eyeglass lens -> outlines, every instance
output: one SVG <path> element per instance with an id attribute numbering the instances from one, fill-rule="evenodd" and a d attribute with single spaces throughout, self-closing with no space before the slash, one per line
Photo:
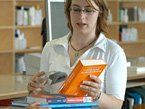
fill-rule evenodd
<path id="1" fill-rule="evenodd" d="M 93 14 L 96 10 L 92 7 L 86 7 L 82 8 L 78 6 L 71 6 L 70 11 L 72 11 L 74 13 L 78 14 L 82 12 L 89 15 Z"/>

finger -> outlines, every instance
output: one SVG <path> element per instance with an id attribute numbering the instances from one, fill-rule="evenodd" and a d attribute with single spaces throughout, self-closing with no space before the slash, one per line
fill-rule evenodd
<path id="1" fill-rule="evenodd" d="M 39 77 L 43 76 L 45 73 L 46 72 L 40 71 L 42 72 L 38 72 L 33 76 L 32 76 L 31 80 L 34 80 Z"/>
<path id="2" fill-rule="evenodd" d="M 101 84 L 97 83 L 93 81 L 84 81 L 83 80 L 82 85 L 86 85 L 92 87 L 96 89 L 100 89 L 101 88 Z"/>
<path id="3" fill-rule="evenodd" d="M 90 75 L 90 78 L 97 83 L 101 84 L 101 80 L 96 76 L 94 75 Z"/>
<path id="4" fill-rule="evenodd" d="M 81 85 L 80 88 L 86 92 L 89 93 L 93 92 L 91 93 L 96 93 L 100 90 L 89 86 L 83 85 Z"/>
<path id="5" fill-rule="evenodd" d="M 99 94 L 100 94 L 100 90 L 98 90 L 94 88 L 88 86 L 82 85 L 81 84 L 81 89 L 86 92 L 88 96 L 92 96 L 95 101 L 97 99 Z"/>
<path id="6" fill-rule="evenodd" d="M 39 72 L 35 74 L 31 79 L 31 83 L 33 84 L 34 83 L 38 83 L 39 84 L 44 82 L 45 74 L 45 72 Z"/>

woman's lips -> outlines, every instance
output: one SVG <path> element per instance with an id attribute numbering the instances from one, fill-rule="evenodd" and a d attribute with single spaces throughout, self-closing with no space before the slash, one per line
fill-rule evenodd
<path id="1" fill-rule="evenodd" d="M 87 25 L 86 23 L 77 23 L 77 24 L 79 27 L 83 27 Z"/>

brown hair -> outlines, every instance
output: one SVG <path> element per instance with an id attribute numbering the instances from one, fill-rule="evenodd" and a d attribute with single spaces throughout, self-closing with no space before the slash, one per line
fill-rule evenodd
<path id="1" fill-rule="evenodd" d="M 107 32 L 107 23 L 108 9 L 107 4 L 105 0 L 93 0 L 95 4 L 100 8 L 98 9 L 102 12 L 99 13 L 99 15 L 96 27 L 96 36 L 98 36 L 101 32 L 105 32 L 103 33 Z M 65 11 L 66 17 L 68 20 L 68 27 L 71 31 L 72 33 L 73 31 L 73 29 L 71 24 L 70 13 L 70 8 L 72 0 L 65 0 Z M 92 4 L 91 0 L 87 0 L 87 1 L 90 5 L 91 6 L 95 8 Z"/>

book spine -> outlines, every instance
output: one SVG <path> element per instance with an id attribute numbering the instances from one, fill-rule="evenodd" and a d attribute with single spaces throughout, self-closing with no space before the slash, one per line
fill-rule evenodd
<path id="1" fill-rule="evenodd" d="M 44 107 L 55 108 L 64 108 L 75 107 L 73 108 L 77 107 L 81 107 L 79 108 L 83 107 L 87 107 L 91 106 L 89 107 L 93 106 L 97 107 L 98 106 L 98 102 L 91 102 L 89 103 L 83 103 L 69 104 L 40 104 L 40 107 Z"/>
<path id="2" fill-rule="evenodd" d="M 82 103 L 93 102 L 93 98 L 91 97 L 86 97 L 88 96 L 84 97 L 72 97 L 58 98 L 48 98 L 47 100 L 48 104 L 52 104 L 63 103 Z"/>
<path id="3" fill-rule="evenodd" d="M 81 70 L 83 66 L 81 62 L 79 61 L 76 66 L 78 66 L 74 68 L 72 72 L 73 72 L 75 73 L 70 73 L 70 74 L 65 81 L 61 87 L 59 91 L 60 94 L 65 94 L 67 90 L 65 89 L 69 89 L 69 87 L 72 81 L 77 74 L 79 70 L 80 71 Z"/>
<path id="4" fill-rule="evenodd" d="M 92 107 L 77 107 L 79 108 L 75 107 L 71 107 L 67 108 L 58 108 L 61 109 L 92 109 Z M 52 108 L 55 109 L 59 109 L 57 108 Z"/>

